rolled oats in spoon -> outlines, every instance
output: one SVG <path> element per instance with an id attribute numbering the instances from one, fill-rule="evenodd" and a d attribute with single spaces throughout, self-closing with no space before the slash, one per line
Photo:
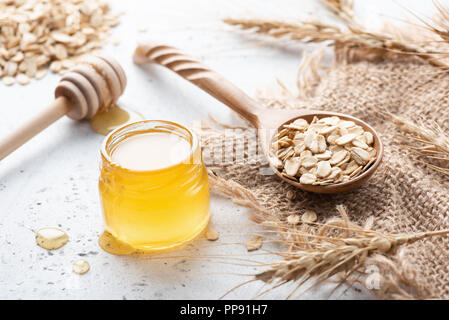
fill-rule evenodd
<path id="1" fill-rule="evenodd" d="M 284 177 L 297 181 L 302 184 L 315 185 L 329 185 L 348 181 L 360 175 L 375 162 L 377 154 L 375 149 L 373 135 L 352 121 L 343 120 L 336 116 L 320 118 L 315 117 L 310 124 L 304 119 L 300 118 L 289 124 L 285 125 L 281 131 L 275 136 L 272 146 L 272 153 L 275 157 L 271 160 Z"/>

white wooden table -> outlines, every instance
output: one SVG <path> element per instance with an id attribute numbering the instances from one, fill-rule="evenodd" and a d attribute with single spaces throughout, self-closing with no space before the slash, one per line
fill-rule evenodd
<path id="1" fill-rule="evenodd" d="M 103 137 L 94 133 L 88 123 L 62 119 L 0 163 L 0 299 L 216 299 L 234 286 L 248 279 L 230 273 L 251 273 L 257 269 L 181 257 L 149 256 L 142 258 L 109 255 L 97 246 L 97 237 L 103 231 L 97 187 L 99 159 L 99 147 Z M 131 56 L 137 43 L 146 39 L 159 40 L 174 45 L 199 58 L 250 94 L 254 94 L 256 89 L 276 86 L 276 76 L 293 89 L 301 52 L 296 46 L 284 51 L 278 48 L 257 46 L 223 24 L 219 19 L 227 17 L 304 18 L 318 17 L 330 19 L 330 16 L 316 0 L 249 1 L 231 0 L 209 1 L 205 0 L 123 1 L 111 1 L 113 9 L 126 11 L 121 23 L 113 32 L 112 39 L 121 39 L 118 46 L 108 45 L 104 50 L 116 57 L 123 66 L 128 76 L 128 86 L 119 104 L 140 112 L 150 119 L 166 119 L 189 126 L 195 120 L 206 118 L 209 113 L 225 123 L 236 120 L 227 108 L 178 76 L 160 67 L 139 68 L 132 63 Z M 0 83 L 1 108 L 0 113 L 0 135 L 4 135 L 29 116 L 51 102 L 59 76 L 50 75 L 42 80 L 23 86 L 6 87 Z M 250 237 L 243 234 L 253 229 L 246 210 L 215 194 L 212 198 L 212 225 L 221 235 L 220 242 L 244 242 Z M 380 18 L 403 17 L 408 13 L 396 3 L 401 3 L 416 12 L 430 13 L 433 9 L 431 1 L 357 0 L 356 12 L 362 21 L 375 27 L 380 25 Z M 179 256 L 234 255 L 248 258 L 245 247 L 240 245 L 218 245 L 199 239 L 185 249 L 170 254 Z M 35 244 L 33 230 L 46 226 L 59 226 L 68 232 L 71 240 L 64 248 L 49 253 Z M 228 298 L 244 299 L 253 297 L 262 284 L 256 283 L 231 293 Z M 74 260 L 85 258 L 91 265 L 91 270 L 81 277 L 71 271 Z M 370 298 L 369 294 L 351 289 L 338 291 L 334 298 Z M 329 287 L 320 287 L 304 294 L 303 298 L 327 298 Z M 293 287 L 285 287 L 270 293 L 267 298 L 283 299 Z M 263 261 L 271 258 L 254 256 Z"/>

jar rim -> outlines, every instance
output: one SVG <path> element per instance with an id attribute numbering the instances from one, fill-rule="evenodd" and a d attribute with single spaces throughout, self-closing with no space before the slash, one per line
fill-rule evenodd
<path id="1" fill-rule="evenodd" d="M 141 120 L 135 122 L 129 123 L 119 127 L 110 132 L 104 139 L 101 145 L 100 152 L 101 156 L 111 165 L 126 171 L 133 172 L 149 173 L 150 172 L 158 172 L 170 169 L 182 163 L 187 159 L 194 158 L 195 156 L 195 152 L 198 148 L 199 142 L 197 135 L 187 128 L 177 123 L 171 121 L 163 120 Z M 136 129 L 143 129 L 138 125 L 144 125 L 147 124 L 152 124 L 156 125 L 152 128 L 157 128 L 157 124 L 165 125 L 171 126 L 175 128 L 180 129 L 186 133 L 190 139 L 188 141 L 190 145 L 190 150 L 189 154 L 184 159 L 179 162 L 163 168 L 151 170 L 133 170 L 125 167 L 116 162 L 112 158 L 112 152 L 111 155 L 107 148 L 110 143 L 112 143 L 111 139 L 118 134 L 123 133 L 132 132 L 132 127 L 136 127 Z M 126 139 L 126 138 L 120 141 L 116 143 L 118 143 Z M 144 128 L 147 129 L 152 129 L 150 128 Z"/>

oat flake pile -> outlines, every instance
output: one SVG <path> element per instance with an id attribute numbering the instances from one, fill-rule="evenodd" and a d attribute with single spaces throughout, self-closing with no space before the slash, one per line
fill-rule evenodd
<path id="1" fill-rule="evenodd" d="M 31 78 L 42 79 L 46 74 L 48 69 L 56 73 L 63 73 L 74 66 L 74 61 L 86 54 L 93 53 L 104 45 L 113 27 L 119 23 L 118 15 L 111 13 L 108 3 L 103 0 L 91 0 L 87 1 L 73 0 L 1 0 L 0 5 L 0 77 L 5 85 L 12 85 L 16 83 L 23 85 L 29 84 Z"/>
<path id="2" fill-rule="evenodd" d="M 309 88 L 302 88 L 314 93 L 308 101 L 293 97 L 285 99 L 282 104 L 297 108 L 321 109 L 350 114 L 369 123 L 381 134 L 385 147 L 384 160 L 379 169 L 367 183 L 352 192 L 332 195 L 322 195 L 305 192 L 291 186 L 272 175 L 260 175 L 259 170 L 267 165 L 263 157 L 246 162 L 221 165 L 213 164 L 213 170 L 220 177 L 237 183 L 254 194 L 258 204 L 284 219 L 293 214 L 301 214 L 308 210 L 316 211 L 320 223 L 338 215 L 335 209 L 337 205 L 344 205 L 351 220 L 362 226 L 369 217 L 375 218 L 372 229 L 390 233 L 411 233 L 449 228 L 449 183 L 446 176 L 421 164 L 415 154 L 404 148 L 404 138 L 395 125 L 380 112 L 386 110 L 395 114 L 413 117 L 419 115 L 438 122 L 446 133 L 449 129 L 449 100 L 446 92 L 449 87 L 449 75 L 432 66 L 415 58 L 399 58 L 380 62 L 362 61 L 358 62 L 344 61 L 327 70 L 318 83 L 312 83 Z M 400 285 L 414 286 L 417 290 L 413 292 L 414 297 L 428 297 L 449 298 L 449 275 L 447 269 L 449 237 L 433 237 L 405 246 L 389 256 L 397 273 L 389 275 L 390 280 Z M 234 137 L 214 129 L 202 130 L 206 151 L 222 147 L 221 138 L 231 144 Z M 256 141 L 248 141 L 248 148 L 255 148 Z M 387 292 L 382 292 L 382 298 L 391 298 Z M 294 201 L 285 195 L 295 193 Z M 266 104 L 276 106 L 276 99 Z"/>

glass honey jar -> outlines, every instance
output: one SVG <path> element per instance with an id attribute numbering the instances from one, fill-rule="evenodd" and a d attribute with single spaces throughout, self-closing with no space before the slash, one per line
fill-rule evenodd
<path id="1" fill-rule="evenodd" d="M 106 231 L 118 240 L 127 244 L 138 250 L 151 251 L 161 251 L 180 246 L 191 240 L 201 233 L 208 224 L 210 205 L 208 179 L 202 156 L 198 138 L 186 128 L 173 122 L 154 120 L 145 120 L 126 125 L 115 130 L 106 137 L 101 148 L 101 159 L 99 189 Z"/>

